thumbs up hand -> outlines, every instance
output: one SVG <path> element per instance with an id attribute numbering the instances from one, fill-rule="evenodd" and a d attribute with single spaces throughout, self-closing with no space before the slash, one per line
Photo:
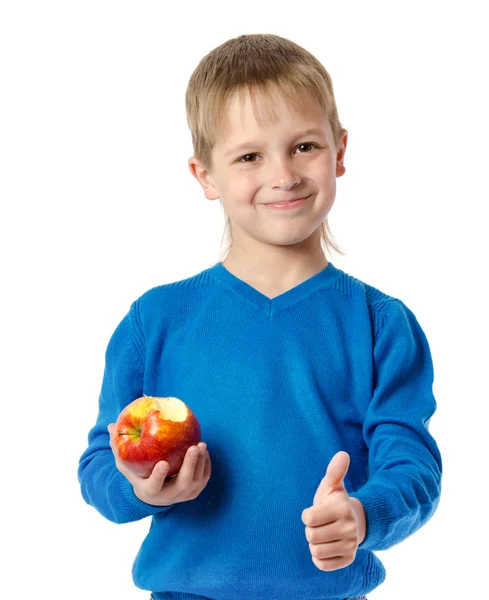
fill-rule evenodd
<path id="1" fill-rule="evenodd" d="M 313 502 L 313 506 L 306 509 L 302 512 L 302 521 L 306 525 L 305 532 L 313 562 L 320 570 L 331 571 L 346 567 L 354 561 L 358 546 L 364 539 L 366 532 L 366 518 L 363 506 L 356 498 L 350 498 L 345 488 L 344 482 L 350 463 L 350 457 L 346 452 L 340 451 L 334 455 L 329 464 L 325 475 L 316 491 Z"/>

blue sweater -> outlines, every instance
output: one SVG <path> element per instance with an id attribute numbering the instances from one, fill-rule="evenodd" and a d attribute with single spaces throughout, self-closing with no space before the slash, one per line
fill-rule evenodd
<path id="1" fill-rule="evenodd" d="M 442 463 L 438 447 L 427 427 L 437 405 L 432 391 L 433 367 L 428 342 L 416 318 L 405 304 L 344 272 L 333 264 L 272 300 L 233 274 L 220 262 L 191 277 L 152 288 L 135 300 L 112 334 L 105 355 L 105 367 L 96 422 L 88 434 L 88 445 L 80 459 L 78 475 L 84 500 L 112 522 L 125 523 L 151 517 L 150 528 L 132 567 L 135 586 L 152 592 L 157 600 L 187 600 L 198 594 L 216 600 L 338 600 L 368 593 L 385 580 L 385 567 L 373 551 L 386 550 L 410 536 L 432 517 L 440 499 Z M 196 414 L 211 458 L 212 474 L 206 487 L 196 499 L 166 507 L 151 506 L 136 498 L 131 484 L 116 468 L 106 428 L 129 402 L 143 395 L 181 398 Z M 331 459 L 341 449 L 352 459 L 344 482 L 349 495 L 363 502 L 368 528 L 352 565 L 332 571 L 321 571 L 313 563 L 300 514 L 309 506 Z"/>

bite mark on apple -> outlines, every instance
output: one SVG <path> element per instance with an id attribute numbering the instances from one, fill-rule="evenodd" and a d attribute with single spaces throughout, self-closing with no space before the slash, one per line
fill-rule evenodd
<path id="1" fill-rule="evenodd" d="M 188 410 L 183 401 L 175 397 L 161 397 L 157 398 L 153 397 L 154 402 L 158 407 L 163 417 L 170 420 L 178 422 L 182 422 L 186 420 L 188 415 Z"/>

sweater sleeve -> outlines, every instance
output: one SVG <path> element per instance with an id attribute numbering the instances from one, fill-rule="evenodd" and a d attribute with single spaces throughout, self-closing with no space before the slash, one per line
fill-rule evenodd
<path id="1" fill-rule="evenodd" d="M 430 419 L 436 410 L 436 402 L 432 392 L 433 368 L 429 346 L 425 335 L 414 315 L 400 300 L 391 299 L 375 317 L 374 370 L 374 388 L 363 425 L 363 434 L 368 450 L 368 479 L 362 487 L 349 495 L 358 499 L 364 506 L 367 524 L 366 536 L 358 549 L 385 550 L 402 541 L 424 525 L 433 515 L 438 505 L 441 492 L 442 461 L 438 447 L 428 428 Z"/>
<path id="2" fill-rule="evenodd" d="M 110 423 L 114 423 L 122 409 L 135 399 L 143 395 L 144 359 L 140 356 L 142 335 L 137 325 L 137 314 L 138 300 L 131 305 L 129 311 L 118 325 L 110 338 L 105 355 L 105 365 L 96 423 L 88 433 L 88 446 L 79 460 L 78 478 L 84 500 L 112 522 L 119 523 L 131 522 L 167 510 L 172 506 L 154 506 L 143 502 L 135 495 L 131 482 L 117 469 L 110 443 L 110 438 L 107 428 Z"/>

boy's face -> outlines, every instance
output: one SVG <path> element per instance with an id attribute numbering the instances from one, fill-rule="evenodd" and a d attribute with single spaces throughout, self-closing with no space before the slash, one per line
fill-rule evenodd
<path id="1" fill-rule="evenodd" d="M 336 178 L 345 172 L 343 161 L 347 140 L 347 131 L 343 130 L 342 144 L 336 151 L 330 123 L 319 106 L 311 100 L 304 102 L 304 109 L 297 113 L 277 94 L 273 104 L 277 117 L 276 123 L 258 123 L 254 116 L 251 100 L 248 94 L 243 107 L 243 121 L 241 121 L 241 107 L 237 94 L 229 104 L 226 135 L 219 138 L 212 152 L 212 173 L 193 157 L 189 158 L 189 168 L 202 186 L 207 199 L 214 200 L 220 197 L 231 221 L 233 242 L 240 246 L 258 242 L 277 245 L 291 245 L 300 243 L 316 232 L 334 204 L 336 189 Z M 302 206 L 291 210 L 272 209 L 267 203 L 306 197 L 311 196 Z M 314 133 L 302 134 L 308 129 L 318 130 Z M 258 108 L 263 100 L 257 95 Z"/>

